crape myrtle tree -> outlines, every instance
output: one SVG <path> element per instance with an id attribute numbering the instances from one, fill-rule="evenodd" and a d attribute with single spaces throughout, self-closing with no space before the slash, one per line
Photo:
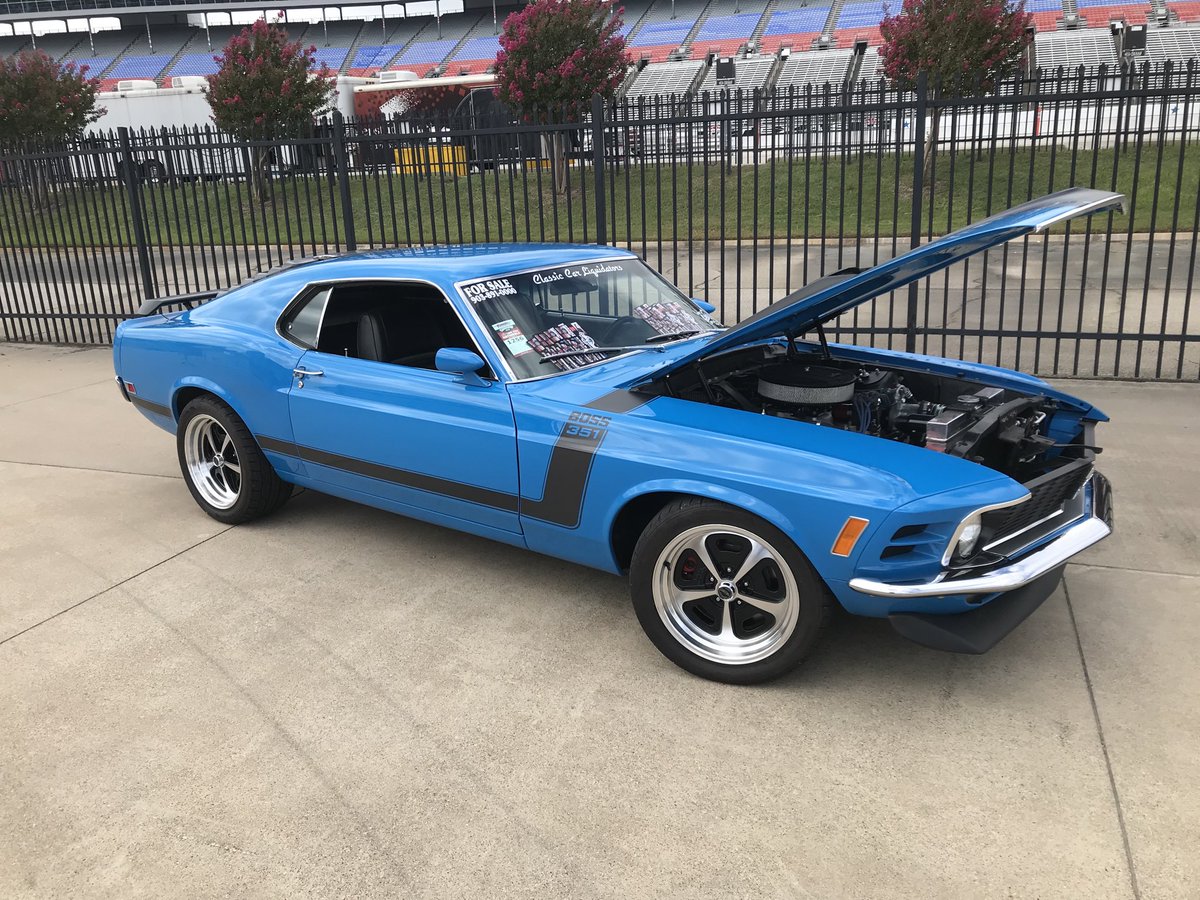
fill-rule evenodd
<path id="1" fill-rule="evenodd" d="M 1015 71 L 1031 39 L 1026 30 L 1031 21 L 1023 0 L 1010 5 L 1001 0 L 904 0 L 901 12 L 884 18 L 881 24 L 882 45 L 879 54 L 884 75 L 900 90 L 913 90 L 921 73 L 925 73 L 931 94 L 935 97 L 957 97 L 968 91 L 991 90 L 999 78 Z M 936 150 L 941 107 L 933 107 L 924 157 L 927 173 Z"/>
<path id="2" fill-rule="evenodd" d="M 535 0 L 505 19 L 495 66 L 498 97 L 528 121 L 541 124 L 580 121 L 589 109 L 593 94 L 611 100 L 625 75 L 629 62 L 624 38 L 616 33 L 621 28 L 623 11 L 610 0 Z M 566 192 L 566 172 L 564 162 L 566 133 L 552 132 L 553 160 L 556 190 Z"/>
<path id="3" fill-rule="evenodd" d="M 58 63 L 42 51 L 32 51 L 9 57 L 0 58 L 0 140 L 54 143 L 78 137 L 86 126 L 98 120 L 106 110 L 95 105 L 100 79 L 87 77 L 88 66 L 76 66 L 74 62 Z"/>
<path id="4" fill-rule="evenodd" d="M 214 57 L 220 69 L 208 78 L 208 98 L 214 123 L 220 129 L 246 142 L 260 142 L 276 138 L 302 135 L 310 129 L 315 115 L 330 104 L 333 88 L 329 66 L 314 64 L 315 45 L 303 49 L 299 42 L 290 41 L 284 29 L 260 19 L 230 39 L 221 55 Z M 271 148 L 263 143 L 251 147 L 251 170 L 255 196 L 260 199 L 266 196 L 266 169 Z"/>
<path id="5" fill-rule="evenodd" d="M 99 79 L 87 77 L 88 67 L 69 63 L 61 64 L 40 50 L 0 59 L 0 141 L 44 147 L 80 137 L 86 126 L 101 118 L 105 110 L 96 106 Z M 0 169 L 0 180 L 22 179 L 30 188 L 37 203 L 48 201 L 51 188 L 58 180 L 54 172 L 55 159 L 17 158 Z"/>

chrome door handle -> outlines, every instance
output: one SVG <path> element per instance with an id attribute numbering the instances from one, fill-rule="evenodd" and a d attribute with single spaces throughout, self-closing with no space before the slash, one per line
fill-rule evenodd
<path id="1" fill-rule="evenodd" d="M 296 368 L 292 370 L 294 375 L 300 378 L 322 376 L 324 373 L 320 370 L 308 370 L 304 368 Z"/>

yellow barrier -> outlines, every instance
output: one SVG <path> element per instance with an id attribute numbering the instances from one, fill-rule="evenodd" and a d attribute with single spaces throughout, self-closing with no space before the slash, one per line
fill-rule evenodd
<path id="1" fill-rule="evenodd" d="M 432 145 L 417 147 L 404 147 L 394 151 L 395 173 L 409 174 L 421 172 L 440 173 L 462 176 L 467 175 L 466 148 L 460 145 Z"/>

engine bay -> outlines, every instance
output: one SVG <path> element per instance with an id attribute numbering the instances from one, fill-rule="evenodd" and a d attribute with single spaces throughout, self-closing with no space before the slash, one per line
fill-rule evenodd
<path id="1" fill-rule="evenodd" d="M 966 379 L 842 359 L 821 352 L 787 351 L 782 345 L 772 344 L 748 348 L 706 360 L 690 370 L 673 374 L 659 387 L 676 397 L 885 438 L 972 460 L 1023 482 L 1045 472 L 1051 457 L 1060 457 L 1064 446 L 1048 434 L 1050 419 L 1060 407 L 1052 398 L 993 387 Z M 1083 450 L 1080 431 L 1069 446 Z"/>

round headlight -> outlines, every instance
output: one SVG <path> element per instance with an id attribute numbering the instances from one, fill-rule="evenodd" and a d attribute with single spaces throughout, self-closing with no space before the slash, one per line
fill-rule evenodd
<path id="1" fill-rule="evenodd" d="M 955 558 L 962 559 L 970 556 L 975 550 L 980 538 L 982 530 L 981 523 L 976 516 L 969 521 L 963 524 L 960 528 L 954 554 Z"/>

